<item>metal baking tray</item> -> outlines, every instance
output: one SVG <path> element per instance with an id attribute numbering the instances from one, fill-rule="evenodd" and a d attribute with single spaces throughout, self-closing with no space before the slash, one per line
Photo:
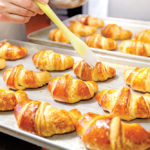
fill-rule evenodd
<path id="1" fill-rule="evenodd" d="M 22 130 L 18 128 L 17 123 L 14 116 L 13 111 L 8 111 L 10 112 L 0 112 L 0 131 L 18 138 L 49 149 L 54 150 L 66 149 L 67 150 L 86 150 L 86 149 L 79 136 L 74 132 L 69 133 L 61 135 L 55 135 L 51 137 L 46 138 L 40 137 L 38 136 Z M 104 89 L 120 89 L 124 86 L 126 86 L 126 85 L 123 80 L 123 73 L 125 69 L 135 67 L 149 67 L 150 63 L 147 63 L 140 61 L 117 57 L 118 56 L 105 55 L 98 53 L 97 54 L 98 58 L 105 64 L 108 64 L 116 69 L 117 74 L 115 78 L 107 80 L 108 81 L 102 82 L 97 82 L 99 88 L 98 92 Z M 30 99 L 36 100 L 40 100 L 49 102 L 52 106 L 59 108 L 62 108 L 68 110 L 75 108 L 76 108 L 81 111 L 82 114 L 89 112 L 92 112 L 97 113 L 102 115 L 103 114 L 108 113 L 104 111 L 103 110 L 96 101 L 95 97 L 89 100 L 81 101 L 77 103 L 73 104 L 66 104 L 58 102 L 55 101 L 51 96 L 46 85 L 44 87 L 36 89 L 26 89 L 25 91 L 28 95 Z M 36 71 L 41 71 L 37 69 L 36 69 L 34 65 L 33 66 L 32 58 L 33 54 L 41 50 L 51 49 L 52 50 L 59 53 L 69 55 L 73 57 L 75 61 L 80 59 L 82 58 L 78 57 L 74 51 L 68 51 L 68 50 L 51 47 L 36 44 L 19 41 L 8 40 L 9 42 L 13 44 L 25 46 L 28 50 L 28 56 L 22 59 L 14 61 L 7 61 L 7 67 L 3 70 L 0 71 L 0 82 L 1 88 L 7 88 L 2 78 L 2 75 L 5 69 L 12 67 L 18 64 L 23 64 L 26 69 L 28 69 Z M 133 122 L 140 123 L 145 129 L 150 130 L 150 119 L 137 119 L 129 122 Z M 75 74 L 74 74 L 72 69 L 70 69 L 65 71 L 59 72 L 54 72 L 56 71 L 51 72 L 52 77 L 60 76 L 67 73 L 71 74 L 74 78 L 76 78 Z"/>
<path id="2" fill-rule="evenodd" d="M 104 17 L 106 18 L 100 18 L 104 20 L 105 25 L 110 24 L 117 24 L 123 27 L 123 28 L 131 30 L 133 34 L 132 39 L 134 38 L 135 34 L 142 30 L 150 28 L 150 22 L 146 21 L 133 20 L 127 19 L 114 18 L 108 17 Z M 49 26 L 40 30 L 38 30 L 29 34 L 28 37 L 29 40 L 35 43 L 41 44 L 48 45 L 56 47 L 62 47 L 68 49 L 73 49 L 72 45 L 70 44 L 63 43 L 59 42 L 56 42 L 49 39 L 48 35 L 50 30 L 55 28 L 57 27 L 53 24 Z M 126 57 L 130 58 L 131 59 L 135 59 L 143 61 L 145 61 L 149 62 L 150 60 L 150 58 L 149 57 L 133 55 L 132 54 L 128 54 L 120 52 L 118 48 L 114 51 L 110 51 L 102 49 L 94 48 L 90 48 L 95 52 L 100 52 L 98 53 L 108 54 L 108 53 L 115 56 Z M 76 20 L 81 16 L 87 16 L 85 15 L 77 15 L 75 16 L 70 18 L 64 21 L 62 21 L 66 24 L 68 24 L 70 20 Z M 99 34 L 102 28 L 100 29 L 98 29 Z M 120 41 L 117 41 L 119 46 Z M 83 39 L 85 38 L 80 38 Z"/>

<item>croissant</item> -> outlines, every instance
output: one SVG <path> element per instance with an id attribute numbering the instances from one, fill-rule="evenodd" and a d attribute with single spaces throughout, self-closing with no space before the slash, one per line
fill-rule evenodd
<path id="1" fill-rule="evenodd" d="M 95 35 L 88 36 L 85 40 L 86 44 L 90 47 L 103 49 L 110 50 L 115 50 L 117 47 L 117 42 L 112 39 L 103 37 L 99 34 L 93 34 Z"/>
<path id="2" fill-rule="evenodd" d="M 95 17 L 89 16 L 85 17 L 87 16 L 81 16 L 79 19 L 79 20 L 82 24 L 96 27 L 100 27 L 99 28 L 104 26 L 104 21 L 101 19 Z"/>
<path id="3" fill-rule="evenodd" d="M 50 40 L 58 42 L 69 43 L 71 43 L 69 41 L 61 31 L 60 29 L 52 29 L 51 31 L 50 29 L 49 36 Z"/>
<path id="4" fill-rule="evenodd" d="M 93 150 L 145 150 L 150 147 L 150 132 L 145 130 L 143 127 L 136 123 L 129 124 L 121 122 L 120 118 L 118 117 L 113 117 L 110 115 L 100 115 L 92 113 L 88 113 L 84 115 L 83 115 L 78 122 L 76 128 L 78 134 L 81 138 L 87 148 Z"/>
<path id="5" fill-rule="evenodd" d="M 74 64 L 73 68 L 74 72 L 77 76 L 78 77 L 83 80 L 90 81 L 90 80 L 97 81 L 104 81 L 115 76 L 116 74 L 116 70 L 114 68 L 106 66 L 100 62 L 96 62 L 98 63 L 92 68 L 83 60 L 81 61 L 79 61 Z"/>
<path id="6" fill-rule="evenodd" d="M 5 68 L 6 64 L 6 60 L 1 58 L 0 59 L 0 69 L 1 69 Z"/>
<path id="7" fill-rule="evenodd" d="M 21 91 L 14 92 L 10 90 L 0 88 L 0 111 L 2 111 L 13 110 L 17 103 L 22 102 L 20 101 L 25 101 L 27 98 L 27 94 L 23 91 L 19 90 Z"/>
<path id="8" fill-rule="evenodd" d="M 146 30 L 140 32 L 135 35 L 135 39 L 142 42 L 149 43 L 150 43 L 150 29 L 146 29 Z"/>
<path id="9" fill-rule="evenodd" d="M 3 58 L 9 60 L 15 60 L 25 57 L 27 54 L 27 50 L 26 48 L 21 46 L 17 46 L 13 45 L 8 42 L 4 41 L 3 41 L 1 42 L 0 43 L 0 58 Z"/>
<path id="10" fill-rule="evenodd" d="M 96 33 L 96 28 L 94 27 L 84 25 L 79 22 L 75 21 L 71 21 L 69 26 L 67 27 L 75 34 L 79 34 L 81 36 L 88 36 L 93 34 Z"/>
<path id="11" fill-rule="evenodd" d="M 65 43 L 67 43 L 67 44 L 71 42 L 65 37 L 65 36 L 60 29 L 52 29 L 51 31 L 50 29 L 49 35 L 49 39 L 53 41 Z M 79 39 L 80 37 L 80 35 L 76 33 L 75 34 Z"/>
<path id="12" fill-rule="evenodd" d="M 150 92 L 150 70 L 148 68 L 144 67 L 142 68 L 138 68 L 128 69 L 124 72 L 123 76 L 124 80 L 126 83 L 127 84 L 131 86 L 131 88 L 133 88 L 135 90 L 143 92 Z"/>
<path id="13" fill-rule="evenodd" d="M 120 51 L 124 53 L 134 54 L 135 55 L 146 56 L 150 56 L 150 44 L 134 40 L 127 40 L 122 42 L 121 42 L 119 46 Z"/>
<path id="14" fill-rule="evenodd" d="M 49 81 L 48 88 L 51 94 L 51 95 L 55 100 L 66 103 L 73 103 L 77 102 L 81 100 L 84 100 L 92 98 L 97 91 L 98 89 L 98 85 L 93 81 L 89 81 L 85 82 L 81 80 L 77 79 L 73 79 L 71 75 L 67 74 L 64 75 L 60 77 L 56 77 Z"/>
<path id="15" fill-rule="evenodd" d="M 128 30 L 126 30 L 119 26 L 115 24 L 108 24 L 108 25 L 104 27 L 105 28 L 101 30 L 102 35 L 108 38 L 111 38 L 115 40 L 121 40 L 130 39 L 132 36 L 132 32 Z"/>
<path id="16" fill-rule="evenodd" d="M 132 120 L 138 118 L 150 118 L 150 111 L 149 107 L 150 99 L 150 94 L 141 95 L 135 94 L 131 94 L 130 90 L 128 87 L 124 87 L 120 90 L 114 90 L 116 89 L 108 90 L 103 90 L 96 95 L 96 99 L 102 107 L 104 110 L 109 111 L 112 115 L 117 116 L 118 116 L 122 119 L 127 120 Z"/>
<path id="17" fill-rule="evenodd" d="M 42 86 L 48 83 L 50 79 L 51 76 L 50 73 L 46 72 L 47 71 L 43 72 L 36 73 L 30 70 L 27 70 L 23 68 L 23 65 L 18 65 L 13 68 L 12 68 L 5 70 L 3 75 L 3 79 L 7 86 L 11 89 L 18 90 L 22 90 L 28 88 L 37 88 Z"/>
<path id="18" fill-rule="evenodd" d="M 77 109 L 73 109 L 69 111 L 63 110 L 65 109 L 60 109 L 52 107 L 48 102 L 37 101 L 29 100 L 28 98 L 28 101 L 17 104 L 14 110 L 14 113 L 17 121 L 18 127 L 26 131 L 36 134 L 40 136 L 45 136 L 43 137 L 51 136 L 55 134 L 62 134 L 76 130 L 75 129 L 75 127 L 78 120 L 81 116 L 81 114 Z"/>
<path id="19" fill-rule="evenodd" d="M 70 56 L 68 56 L 56 53 L 50 50 L 44 50 L 46 51 L 41 51 L 33 55 L 32 59 L 35 66 L 40 69 L 42 70 L 46 70 L 51 71 L 55 70 L 59 71 L 68 69 L 72 67 L 74 63 L 74 59 Z"/>

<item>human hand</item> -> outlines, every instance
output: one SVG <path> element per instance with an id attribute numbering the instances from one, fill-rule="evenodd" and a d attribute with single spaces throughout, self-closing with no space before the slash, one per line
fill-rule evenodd
<path id="1" fill-rule="evenodd" d="M 40 10 L 40 8 L 35 4 L 33 0 L 0 0 L 0 22 L 6 22 L 21 23 L 25 23 L 29 21 L 31 17 L 36 15 L 37 14 L 43 14 L 42 10 Z M 43 3 L 48 3 L 48 0 L 37 0 Z"/>

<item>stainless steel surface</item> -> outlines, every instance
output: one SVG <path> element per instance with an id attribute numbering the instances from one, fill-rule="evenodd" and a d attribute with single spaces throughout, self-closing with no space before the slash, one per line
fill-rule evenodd
<path id="1" fill-rule="evenodd" d="M 150 22 L 144 21 L 131 20 L 127 19 L 113 18 L 105 17 L 107 18 L 101 18 L 104 20 L 105 24 L 105 25 L 110 24 L 117 24 L 123 27 L 123 28 L 131 30 L 133 34 L 133 37 L 131 38 L 134 38 L 134 35 L 140 31 L 141 31 L 145 29 L 150 28 Z M 48 36 L 50 30 L 57 27 L 53 24 L 50 26 L 37 31 L 33 32 L 28 35 L 28 39 L 33 42 L 36 43 L 47 45 L 50 45 L 56 47 L 62 47 L 68 49 L 72 49 L 74 48 L 70 45 L 72 44 L 66 44 L 64 43 L 51 41 Z M 150 62 L 150 58 L 148 57 L 143 56 L 139 56 L 128 54 L 127 54 L 120 52 L 118 48 L 117 49 L 116 51 L 110 51 L 102 49 L 92 48 L 91 49 L 95 52 L 100 52 L 98 53 L 108 54 L 108 53 L 115 56 L 126 57 L 130 59 L 138 59 L 138 60 Z M 82 15 L 78 15 L 64 21 L 65 24 L 68 24 L 70 20 L 76 20 Z M 98 31 L 99 33 L 101 29 L 99 29 Z M 118 41 L 118 45 L 120 42 L 121 41 Z M 85 14 L 84 16 L 86 16 Z M 83 37 L 82 39 L 84 39 Z"/>
<path id="2" fill-rule="evenodd" d="M 44 138 L 19 129 L 16 122 L 13 112 L 14 111 L 9 111 L 11 112 L 0 112 L 0 131 L 11 135 L 30 142 L 36 144 L 40 146 L 45 147 L 50 149 L 54 147 L 57 147 L 57 149 L 82 150 L 87 150 L 79 137 L 76 133 L 76 132 L 69 133 L 62 135 L 56 135 L 48 138 Z M 126 85 L 123 80 L 123 73 L 125 69 L 135 67 L 142 67 L 144 66 L 149 67 L 150 63 L 123 58 L 122 58 L 115 56 L 108 55 L 97 53 L 97 55 L 101 61 L 105 61 L 104 63 L 116 68 L 117 73 L 116 77 L 105 82 L 97 82 L 99 88 L 98 92 L 104 89 L 120 89 L 124 86 L 126 86 Z M 36 89 L 28 89 L 24 91 L 27 92 L 27 93 L 30 99 L 36 100 L 40 100 L 49 102 L 52 106 L 59 108 L 62 108 L 68 110 L 75 108 L 76 108 L 82 112 L 82 114 L 89 112 L 95 112 L 93 113 L 103 114 L 108 113 L 103 111 L 103 110 L 96 101 L 95 97 L 89 100 L 85 101 L 81 101 L 77 103 L 73 104 L 66 104 L 54 101 L 49 92 L 47 86 L 44 86 L 44 87 Z M 8 41 L 14 44 L 25 46 L 28 50 L 28 56 L 23 59 L 22 59 L 15 61 L 7 61 L 7 68 L 13 67 L 14 66 L 18 64 L 23 64 L 26 69 L 30 69 L 36 71 L 41 71 L 37 69 L 36 69 L 32 62 L 32 55 L 40 50 L 43 50 L 50 49 L 56 52 L 73 56 L 75 61 L 82 59 L 78 57 L 74 51 L 71 51 L 63 49 L 48 47 L 46 46 L 29 43 L 18 41 Z M 131 123 L 136 122 L 141 124 L 145 129 L 150 130 L 150 119 L 137 119 L 129 122 Z M 66 73 L 67 73 L 71 74 L 75 79 L 76 77 L 75 75 L 71 69 L 68 70 L 60 72 L 51 72 L 52 77 L 60 76 Z M 4 70 L 0 70 L 0 82 L 1 88 L 7 88 L 2 78 L 2 73 L 3 75 Z"/>
<path id="3" fill-rule="evenodd" d="M 73 8 L 78 7 L 82 5 L 86 2 L 88 1 L 86 0 L 64 0 L 66 1 L 62 0 L 50 0 L 49 4 L 50 2 L 50 6 L 51 5 L 54 7 L 64 9 L 69 8 Z"/>

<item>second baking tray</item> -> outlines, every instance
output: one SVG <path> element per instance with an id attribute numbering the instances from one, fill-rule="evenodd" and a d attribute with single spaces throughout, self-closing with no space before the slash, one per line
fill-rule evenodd
<path id="1" fill-rule="evenodd" d="M 36 43 L 53 46 L 56 47 L 62 47 L 68 49 L 73 49 L 72 45 L 70 44 L 69 44 L 58 42 L 53 41 L 49 39 L 48 35 L 50 30 L 55 28 L 57 27 L 53 24 L 50 26 L 37 31 L 33 32 L 28 35 L 28 39 L 33 42 Z M 145 29 L 150 29 L 150 22 L 144 21 L 129 20 L 127 19 L 113 18 L 105 17 L 107 18 L 102 18 L 104 21 L 105 25 L 110 24 L 116 24 L 122 26 L 123 28 L 131 30 L 133 34 L 133 37 L 131 38 L 134 38 L 135 34 Z M 138 60 L 150 62 L 150 58 L 149 57 L 133 55 L 120 52 L 118 49 L 114 51 L 102 50 L 104 49 L 90 48 L 94 51 L 99 53 L 108 54 L 108 53 L 115 56 L 126 57 L 130 59 L 136 59 Z M 70 20 L 76 20 L 81 16 L 87 16 L 85 15 L 77 15 L 75 16 L 70 18 L 64 21 L 65 24 L 68 24 Z M 117 41 L 119 45 L 120 42 L 121 41 Z M 99 29 L 98 31 L 99 33 L 101 29 Z"/>
<path id="2" fill-rule="evenodd" d="M 10 112 L 0 112 L 0 131 L 5 133 L 38 145 L 52 150 L 55 149 L 60 150 L 64 149 L 71 150 L 86 150 L 86 149 L 79 136 L 74 132 L 61 135 L 55 135 L 51 137 L 45 138 L 26 132 L 18 128 L 17 123 L 14 116 L 13 111 L 8 111 Z M 97 82 L 99 88 L 98 92 L 104 89 L 120 89 L 124 86 L 126 86 L 126 85 L 123 80 L 123 73 L 125 69 L 135 67 L 144 67 L 142 66 L 149 67 L 150 63 L 145 63 L 140 61 L 126 59 L 115 56 L 111 56 L 107 55 L 97 54 L 98 58 L 106 64 L 108 64 L 113 67 L 116 68 L 116 77 L 112 79 L 110 79 L 104 82 Z M 26 89 L 25 92 L 27 92 L 29 98 L 35 100 L 47 101 L 48 102 L 53 106 L 58 108 L 62 108 L 68 110 L 72 110 L 70 109 L 76 108 L 81 111 L 82 114 L 89 112 L 92 112 L 100 114 L 106 114 L 96 101 L 95 97 L 89 100 L 81 101 L 77 103 L 73 104 L 66 104 L 58 102 L 55 101 L 51 96 L 46 85 L 45 87 L 34 89 Z M 7 67 L 3 70 L 0 71 L 0 82 L 1 88 L 7 88 L 2 78 L 2 75 L 5 69 L 13 67 L 18 64 L 23 64 L 26 69 L 28 69 L 36 71 L 41 71 L 37 69 L 36 69 L 32 62 L 32 55 L 40 50 L 45 50 L 50 49 L 54 51 L 55 52 L 60 52 L 58 53 L 69 55 L 73 57 L 75 61 L 80 60 L 81 58 L 77 56 L 75 52 L 74 51 L 70 51 L 63 49 L 48 47 L 46 46 L 29 43 L 18 41 L 8 41 L 13 44 L 25 46 L 28 50 L 28 56 L 22 59 L 15 61 L 7 61 Z M 133 122 L 140 123 L 145 129 L 150 130 L 150 119 L 138 119 L 134 120 L 129 122 L 129 123 Z M 59 72 L 54 72 L 56 71 L 51 72 L 52 77 L 60 76 L 67 73 L 71 74 L 74 78 L 76 78 L 75 74 L 74 74 L 72 69 L 70 69 L 65 71 Z M 135 93 L 137 92 L 133 91 L 131 92 Z"/>

